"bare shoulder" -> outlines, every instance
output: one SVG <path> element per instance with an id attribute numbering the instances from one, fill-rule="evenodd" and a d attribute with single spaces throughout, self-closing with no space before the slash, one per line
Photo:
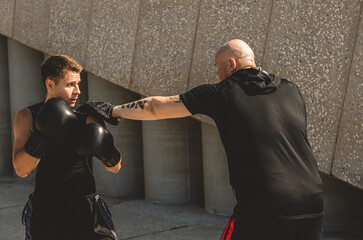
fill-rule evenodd
<path id="1" fill-rule="evenodd" d="M 24 118 L 32 118 L 31 112 L 29 108 L 26 107 L 26 108 L 21 109 L 17 114 L 17 116 Z"/>
<path id="2" fill-rule="evenodd" d="M 29 109 L 28 108 L 24 108 L 18 112 L 15 118 L 14 125 L 14 150 L 15 152 L 19 149 L 23 147 L 26 141 L 29 137 L 33 131 L 33 120 L 32 115 Z"/>
<path id="3" fill-rule="evenodd" d="M 16 116 L 15 119 L 14 127 L 20 128 L 19 127 L 23 128 L 27 128 L 32 130 L 33 120 L 32 114 L 31 113 L 29 109 L 30 108 L 24 108 L 19 111 Z"/>

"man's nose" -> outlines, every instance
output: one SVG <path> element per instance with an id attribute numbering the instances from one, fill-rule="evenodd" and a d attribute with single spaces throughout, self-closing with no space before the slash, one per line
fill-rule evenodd
<path id="1" fill-rule="evenodd" d="M 75 87 L 74 93 L 76 94 L 80 94 L 81 93 L 80 88 L 78 85 Z"/>

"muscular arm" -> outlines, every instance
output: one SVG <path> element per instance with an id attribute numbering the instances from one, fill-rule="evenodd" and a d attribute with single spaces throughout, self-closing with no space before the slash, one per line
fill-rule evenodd
<path id="1" fill-rule="evenodd" d="M 17 113 L 14 124 L 14 136 L 13 159 L 13 165 L 18 176 L 25 178 L 35 169 L 38 164 L 40 159 L 31 156 L 24 151 L 24 146 L 26 142 L 30 136 L 32 132 L 33 121 L 31 113 L 29 109 L 25 108 Z"/>
<path id="2" fill-rule="evenodd" d="M 176 118 L 180 118 L 190 116 L 191 114 L 180 100 L 179 95 L 165 97 L 161 96 L 157 96 L 149 97 L 125 104 L 116 106 L 113 110 L 112 116 L 116 117 L 120 117 L 129 119 L 140 120 L 154 120 Z"/>
<path id="3" fill-rule="evenodd" d="M 104 168 L 108 171 L 114 173 L 118 173 L 121 168 L 122 155 L 120 159 L 120 160 L 117 165 L 116 165 L 112 167 L 108 167 L 101 161 Z M 87 117 L 86 124 L 94 122 L 100 123 L 99 124 L 106 128 L 104 121 L 91 115 L 88 115 Z"/>

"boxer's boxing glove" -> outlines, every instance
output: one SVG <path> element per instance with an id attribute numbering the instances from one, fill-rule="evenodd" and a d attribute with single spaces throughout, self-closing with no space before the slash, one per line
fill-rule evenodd
<path id="1" fill-rule="evenodd" d="M 97 123 L 93 122 L 86 125 L 86 126 L 80 140 L 80 144 L 77 152 L 81 155 L 90 155 L 95 156 L 101 160 L 106 166 L 111 167 L 117 165 L 120 160 L 121 155 L 117 148 L 114 145 L 114 141 L 111 133 L 101 125 Z"/>
<path id="2" fill-rule="evenodd" d="M 47 101 L 42 107 L 38 113 L 35 122 L 35 128 L 33 132 L 25 144 L 24 149 L 28 154 L 34 157 L 39 158 L 45 155 L 51 144 L 52 140 L 61 130 L 64 126 L 71 124 L 76 124 L 78 120 L 76 115 L 73 111 L 65 102 L 60 99 L 52 98 Z"/>
<path id="3" fill-rule="evenodd" d="M 78 108 L 77 111 L 101 117 L 104 120 L 109 123 L 113 125 L 118 125 L 120 122 L 120 117 L 113 117 L 112 114 L 113 108 L 116 106 L 111 103 L 107 102 L 87 101 L 87 102 Z"/>

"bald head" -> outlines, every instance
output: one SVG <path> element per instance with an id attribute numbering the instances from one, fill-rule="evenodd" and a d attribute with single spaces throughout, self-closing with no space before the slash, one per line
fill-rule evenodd
<path id="1" fill-rule="evenodd" d="M 254 61 L 254 54 L 252 50 L 247 43 L 239 39 L 236 39 L 229 41 L 222 45 L 217 52 L 215 56 L 220 55 L 227 59 L 233 57 L 231 58 L 235 58 L 242 64 L 241 68 L 250 67 L 252 67 L 249 65 L 255 64 Z"/>
<path id="2" fill-rule="evenodd" d="M 239 39 L 236 39 L 229 41 L 222 45 L 217 52 L 215 59 L 215 63 L 218 69 L 217 75 L 221 81 L 223 80 L 235 72 L 241 69 L 246 68 L 255 67 L 254 54 L 251 48 L 243 41 Z"/>

